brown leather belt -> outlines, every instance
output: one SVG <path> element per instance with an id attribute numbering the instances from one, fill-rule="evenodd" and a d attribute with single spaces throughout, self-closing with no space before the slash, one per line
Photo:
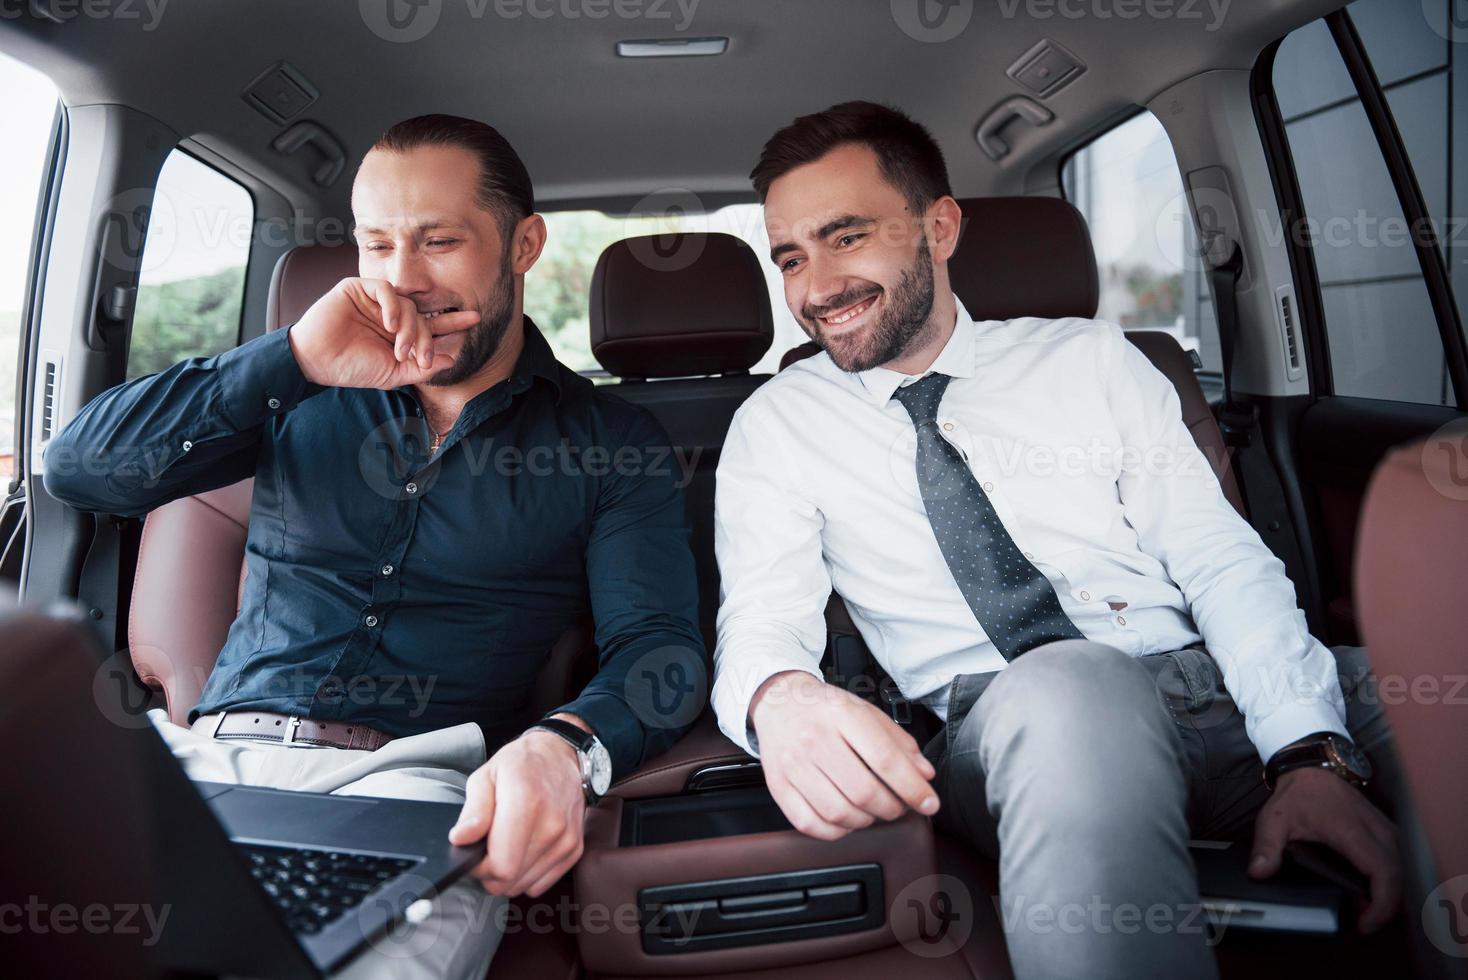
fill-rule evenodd
<path id="1" fill-rule="evenodd" d="M 290 745 L 307 745 L 373 751 L 396 737 L 359 723 L 318 720 L 266 711 L 240 710 L 203 715 L 194 722 L 190 729 L 196 733 L 219 739 L 239 739 L 275 742 Z"/>

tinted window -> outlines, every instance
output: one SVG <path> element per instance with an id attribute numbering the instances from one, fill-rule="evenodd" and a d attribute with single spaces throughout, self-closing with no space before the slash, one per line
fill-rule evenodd
<path id="1" fill-rule="evenodd" d="M 1149 112 L 1141 113 L 1105 133 L 1069 157 L 1061 170 L 1064 196 L 1084 214 L 1092 237 L 1101 284 L 1097 317 L 1130 329 L 1164 330 L 1176 337 L 1185 349 L 1197 351 L 1206 371 L 1221 371 L 1216 322 L 1174 151 L 1160 122 Z"/>
<path id="2" fill-rule="evenodd" d="M 163 165 L 154 197 L 144 250 L 127 367 L 128 379 L 158 372 L 188 357 L 212 355 L 233 347 L 238 341 L 253 218 L 253 202 L 247 190 L 236 181 L 177 149 L 173 151 Z"/>

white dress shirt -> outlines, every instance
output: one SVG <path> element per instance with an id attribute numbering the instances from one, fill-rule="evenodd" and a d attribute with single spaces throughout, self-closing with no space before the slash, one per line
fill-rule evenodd
<path id="1" fill-rule="evenodd" d="M 960 303 L 954 333 L 929 370 L 952 376 L 937 414 L 939 430 L 962 454 L 1017 545 L 1052 585 L 1066 614 L 1086 637 L 1137 657 L 1206 643 L 1263 759 L 1297 738 L 1320 730 L 1346 734 L 1343 703 L 1331 653 L 1310 635 L 1283 566 L 1225 499 L 1213 470 L 1184 425 L 1175 388 L 1111 323 L 1081 318 L 973 322 Z M 752 752 L 746 729 L 749 703 L 760 684 L 778 671 L 801 670 L 818 676 L 826 635 L 823 610 L 832 588 L 841 596 L 871 652 L 908 699 L 923 699 L 944 717 L 946 691 L 955 675 L 1001 669 L 1006 662 L 981 628 L 953 578 L 930 526 L 916 480 L 914 423 L 892 392 L 914 379 L 880 367 L 854 374 L 842 371 L 823 353 L 793 365 L 755 391 L 734 417 L 717 470 L 715 546 L 722 580 L 712 701 L 724 734 Z"/>

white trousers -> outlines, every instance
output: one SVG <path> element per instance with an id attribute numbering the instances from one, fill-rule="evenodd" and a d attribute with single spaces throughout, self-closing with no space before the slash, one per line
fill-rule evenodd
<path id="1" fill-rule="evenodd" d="M 476 725 L 467 724 L 397 739 L 373 751 L 212 738 L 170 722 L 162 710 L 154 709 L 149 716 L 191 779 L 350 796 L 366 796 L 455 803 L 464 802 L 466 778 L 486 760 L 482 731 Z M 501 939 L 506 899 L 486 893 L 475 878 L 465 876 L 434 898 L 432 914 L 417 924 L 398 923 L 335 976 L 352 980 L 455 978 L 482 980 Z"/>

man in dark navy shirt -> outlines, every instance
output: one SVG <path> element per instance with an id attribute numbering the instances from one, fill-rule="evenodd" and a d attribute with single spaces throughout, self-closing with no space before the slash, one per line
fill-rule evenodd
<path id="1" fill-rule="evenodd" d="M 611 776 L 622 776 L 671 745 L 697 716 L 707 689 L 704 647 L 696 625 L 696 588 L 677 458 L 655 419 L 560 365 L 523 309 L 523 281 L 546 242 L 528 176 L 511 146 L 489 126 L 455 117 L 431 116 L 400 122 L 366 155 L 355 179 L 353 199 L 360 277 L 341 281 L 295 324 L 214 358 L 192 360 L 108 391 L 90 403 L 50 445 L 50 456 L 83 461 L 46 474 L 53 495 L 86 510 L 139 516 L 170 500 L 255 476 L 242 606 L 191 719 L 194 734 L 226 742 L 241 715 L 296 718 L 302 735 L 316 722 L 353 724 L 352 750 L 390 742 L 456 727 L 484 733 L 485 764 L 470 774 L 456 844 L 488 838 L 488 855 L 476 873 L 493 895 L 540 894 L 579 858 L 584 805 Z M 580 695 L 551 715 L 574 729 L 525 731 L 534 680 L 556 638 L 590 610 L 601 667 Z"/>

